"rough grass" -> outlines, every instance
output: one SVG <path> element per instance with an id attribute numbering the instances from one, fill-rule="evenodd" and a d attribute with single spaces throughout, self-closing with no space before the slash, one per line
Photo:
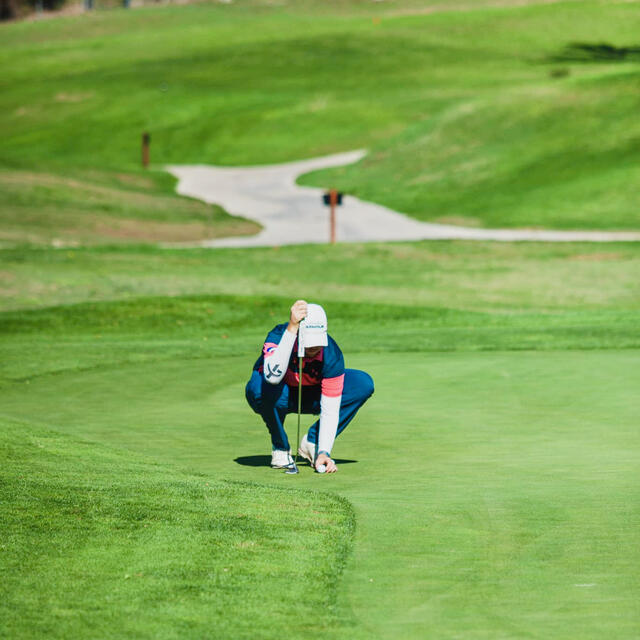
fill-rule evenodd
<path id="1" fill-rule="evenodd" d="M 5 205 L 0 208 L 0 243 L 6 245 L 27 241 L 32 244 L 75 245 L 79 244 L 161 242 L 186 242 L 227 235 L 255 234 L 261 227 L 257 224 L 228 214 L 219 207 L 161 192 L 173 189 L 173 180 L 157 174 L 87 171 L 71 176 L 40 172 L 15 170 L 0 172 L 0 187 L 6 199 Z"/>
<path id="2" fill-rule="evenodd" d="M 7 311 L 0 316 L 1 373 L 11 379 L 22 379 L 39 370 L 52 372 L 80 366 L 170 359 L 181 356 L 196 358 L 223 357 L 257 349 L 268 322 L 275 324 L 286 312 L 292 300 L 304 295 L 324 304 L 329 312 L 335 336 L 348 352 L 421 351 L 630 348 L 638 346 L 637 317 L 640 294 L 640 254 L 636 244 L 617 244 L 614 250 L 592 245 L 565 245 L 444 242 L 423 242 L 385 245 L 350 245 L 327 247 L 285 247 L 278 250 L 166 251 L 151 248 L 47 250 L 21 249 L 0 251 L 0 306 Z"/>
<path id="3" fill-rule="evenodd" d="M 0 309 L 6 310 L 80 302 L 156 296 L 200 295 L 307 296 L 311 293 L 325 302 L 393 304 L 487 312 L 570 311 L 605 309 L 637 310 L 640 303 L 640 257 L 638 245 L 618 243 L 613 247 L 594 244 L 494 243 L 448 241 L 434 242 L 291 247 L 239 250 L 160 250 L 146 247 L 59 250 L 19 248 L 0 251 Z"/>

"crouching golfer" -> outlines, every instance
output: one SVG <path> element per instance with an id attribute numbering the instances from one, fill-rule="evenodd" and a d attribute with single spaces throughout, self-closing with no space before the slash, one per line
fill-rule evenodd
<path id="1" fill-rule="evenodd" d="M 262 417 L 270 433 L 272 445 L 271 467 L 278 469 L 290 467 L 293 463 L 289 441 L 283 425 L 287 413 L 297 413 L 298 405 L 299 364 L 298 359 L 298 336 L 300 329 L 304 353 L 302 379 L 302 414 L 321 415 L 301 440 L 298 453 L 317 469 L 326 464 L 326 472 L 331 473 L 338 469 L 330 456 L 335 439 L 347 426 L 360 408 L 374 392 L 373 380 L 366 372 L 352 369 L 345 369 L 343 355 L 337 344 L 327 333 L 327 320 L 323 307 L 300 300 L 291 307 L 289 323 L 278 324 L 267 334 L 262 353 L 254 365 L 251 378 L 246 386 L 246 398 L 252 409 Z"/>

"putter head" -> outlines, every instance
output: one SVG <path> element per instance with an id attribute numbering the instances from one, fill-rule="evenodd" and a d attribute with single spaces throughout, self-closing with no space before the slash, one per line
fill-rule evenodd
<path id="1" fill-rule="evenodd" d="M 285 473 L 286 474 L 292 475 L 297 474 L 299 473 L 299 469 L 294 461 L 290 466 L 286 468 Z"/>

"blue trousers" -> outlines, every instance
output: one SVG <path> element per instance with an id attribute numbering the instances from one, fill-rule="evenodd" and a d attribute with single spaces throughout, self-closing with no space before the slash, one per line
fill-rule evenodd
<path id="1" fill-rule="evenodd" d="M 284 381 L 275 385 L 266 382 L 261 372 L 253 371 L 251 378 L 246 386 L 245 392 L 246 398 L 253 411 L 262 417 L 270 433 L 273 449 L 290 450 L 290 445 L 284 426 L 285 415 L 298 412 L 298 388 L 287 385 Z M 359 409 L 375 391 L 372 378 L 365 372 L 353 369 L 346 369 L 343 392 L 339 412 L 338 435 L 346 428 Z M 302 388 L 302 414 L 320 415 L 320 386 Z M 309 428 L 307 436 L 310 442 L 317 443 L 319 424 L 318 420 Z"/>

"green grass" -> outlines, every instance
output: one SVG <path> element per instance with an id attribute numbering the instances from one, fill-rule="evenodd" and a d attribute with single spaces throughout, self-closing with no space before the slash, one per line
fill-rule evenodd
<path id="1" fill-rule="evenodd" d="M 327 495 L 290 488 L 267 488 L 250 483 L 214 480 L 204 474 L 186 473 L 172 467 L 65 435 L 39 425 L 0 419 L 0 510 L 3 581 L 0 587 L 0 631 L 5 638 L 127 637 L 148 638 L 218 637 L 235 638 L 273 638 L 272 627 L 291 624 L 290 601 L 300 598 L 296 609 L 311 617 L 320 607 L 324 613 L 317 630 L 329 633 L 336 625 L 336 574 L 341 572 L 352 536 L 353 516 L 347 501 Z M 255 582 L 270 583 L 268 592 L 252 591 Z"/>
<path id="2" fill-rule="evenodd" d="M 601 638 L 638 636 L 638 436 L 636 427 L 638 375 L 637 292 L 638 246 L 598 246 L 419 243 L 367 246 L 207 252 L 142 248 L 2 251 L 4 270 L 16 276 L 0 315 L 3 529 L 13 532 L 3 543 L 3 635 L 14 637 L 248 637 L 248 618 L 265 621 L 251 626 L 256 637 L 279 637 L 285 623 L 292 638 L 304 638 L 321 610 L 318 632 L 341 638 Z M 305 466 L 295 479 L 269 469 L 267 431 L 244 402 L 243 387 L 267 329 L 285 318 L 291 299 L 314 289 L 329 312 L 331 331 L 344 349 L 347 365 L 371 372 L 377 392 L 335 445 L 340 472 L 331 478 L 315 475 Z M 39 304 L 24 293 L 39 284 L 45 288 Z M 270 273 L 293 274 L 268 289 Z M 254 289 L 240 290 L 253 276 Z M 130 290 L 119 289 L 129 276 Z"/>
<path id="3" fill-rule="evenodd" d="M 358 523 L 354 554 L 338 599 L 349 604 L 358 627 L 340 634 L 341 619 L 327 624 L 338 637 L 423 637 L 432 633 L 440 637 L 518 637 L 532 635 L 560 638 L 634 637 L 637 631 L 637 508 L 637 434 L 635 429 L 636 351 L 573 352 L 555 351 L 543 353 L 349 354 L 347 364 L 368 369 L 376 379 L 377 393 L 336 447 L 336 458 L 346 461 L 335 478 L 314 477 L 306 467 L 299 478 L 290 478 L 266 468 L 236 464 L 235 459 L 268 460 L 266 431 L 241 401 L 250 356 L 198 360 L 176 358 L 162 363 L 105 366 L 32 378 L 3 389 L 3 415 L 54 426 L 79 437 L 107 442 L 216 477 L 336 492 L 353 502 Z M 284 589 L 269 576 L 258 577 L 259 583 L 241 584 L 242 598 L 254 599 L 266 588 L 297 611 L 300 593 Z M 109 605 L 115 637 L 127 636 L 127 627 Z M 92 601 L 66 598 L 65 605 L 82 616 Z M 253 573 L 253 563 L 279 557 L 268 549 L 260 549 L 246 570 Z M 172 540 L 184 540 L 189 528 L 181 525 L 167 536 Z M 320 538 L 304 543 L 321 555 L 326 551 Z M 34 587 L 20 575 L 21 593 L 31 593 Z M 142 570 L 157 571 L 158 560 L 149 560 Z M 202 575 L 193 578 L 194 589 L 202 589 Z M 116 485 L 112 500 L 128 493 Z M 166 638 L 172 626 L 154 627 Z M 181 513 L 181 504 L 172 504 L 169 514 Z M 309 634 L 306 629 L 292 631 L 293 638 Z M 229 625 L 235 614 L 232 608 L 224 614 Z M 219 605 L 221 595 L 213 593 L 210 602 Z M 45 576 L 46 591 L 57 585 Z"/>
<path id="4" fill-rule="evenodd" d="M 421 218 L 482 226 L 638 228 L 636 55 L 602 61 L 571 41 L 634 47 L 638 18 L 631 5 L 584 1 L 491 8 L 491 2 L 399 2 L 309 1 L 281 6 L 245 0 L 233 3 L 102 11 L 65 19 L 1 25 L 0 130 L 0 469 L 0 637 L 273 638 L 319 635 L 354 639 L 637 638 L 640 634 L 638 431 L 640 250 L 637 244 L 589 245 L 441 242 L 291 247 L 245 250 L 164 250 L 139 244 L 254 232 L 256 227 L 213 206 L 178 197 L 162 167 L 169 163 L 251 164 L 282 161 L 365 146 L 372 152 L 355 166 L 307 175 L 302 182 L 334 186 Z M 340 473 L 321 477 L 304 466 L 295 478 L 269 469 L 267 431 L 244 401 L 243 388 L 264 337 L 300 296 L 323 304 L 348 366 L 370 371 L 377 391 L 334 447 Z M 140 133 L 152 132 L 152 168 L 138 168 Z M 84 244 L 59 250 L 33 245 Z"/>
<path id="5" fill-rule="evenodd" d="M 346 350 L 399 351 L 414 349 L 429 351 L 513 349 L 581 349 L 638 347 L 637 317 L 640 298 L 640 252 L 635 244 L 617 244 L 614 250 L 592 245 L 516 245 L 497 243 L 425 242 L 414 244 L 340 245 L 333 247 L 288 247 L 277 250 L 166 251 L 148 248 L 49 250 L 20 249 L 0 251 L 0 277 L 3 283 L 0 307 L 8 312 L 0 316 L 0 371 L 13 379 L 28 377 L 32 372 L 64 370 L 69 367 L 186 356 L 198 358 L 231 355 L 251 344 L 256 350 L 270 323 L 278 322 L 294 298 L 309 292 L 327 307 L 332 321 L 332 332 Z"/>
<path id="6" fill-rule="evenodd" d="M 118 185 L 113 202 L 99 189 L 103 176 L 116 183 L 118 174 L 145 181 L 138 164 L 141 132 L 152 132 L 152 176 L 168 163 L 252 164 L 284 161 L 363 147 L 372 152 L 357 165 L 306 176 L 303 183 L 336 187 L 423 219 L 480 226 L 638 229 L 638 136 L 636 84 L 640 62 L 635 55 L 620 59 L 566 58 L 566 47 L 573 42 L 607 43 L 620 48 L 637 45 L 638 15 L 631 4 L 584 1 L 497 7 L 460 2 L 428 8 L 430 3 L 309 2 L 278 6 L 246 0 L 229 5 L 205 4 L 126 11 L 112 10 L 56 20 L 2 25 L 0 104 L 3 110 L 0 183 L 4 194 L 0 225 L 4 242 L 94 241 L 186 239 L 253 231 L 206 207 L 171 199 L 169 181 L 154 177 L 144 195 Z M 163 220 L 162 229 L 122 230 L 123 207 L 130 221 Z M 171 227 L 166 217 L 190 222 L 196 228 Z"/>
<path id="7" fill-rule="evenodd" d="M 238 250 L 161 250 L 144 247 L 58 250 L 21 248 L 0 251 L 0 309 L 5 310 L 82 302 L 157 296 L 209 295 L 298 296 L 310 291 L 323 301 L 396 304 L 487 312 L 568 311 L 620 309 L 637 310 L 640 304 L 640 255 L 636 244 L 539 244 L 452 242 L 409 243 L 292 247 Z"/>
<path id="8" fill-rule="evenodd" d="M 260 231 L 260 225 L 238 217 L 231 216 L 219 207 L 180 197 L 172 193 L 175 182 L 170 176 L 157 172 L 145 174 L 135 172 L 77 171 L 73 176 L 21 170 L 0 171 L 0 187 L 6 200 L 0 211 L 0 245 L 11 246 L 25 241 L 32 244 L 75 245 L 102 244 L 106 241 L 114 243 L 165 242 L 190 242 L 219 236 L 251 234 Z"/>

